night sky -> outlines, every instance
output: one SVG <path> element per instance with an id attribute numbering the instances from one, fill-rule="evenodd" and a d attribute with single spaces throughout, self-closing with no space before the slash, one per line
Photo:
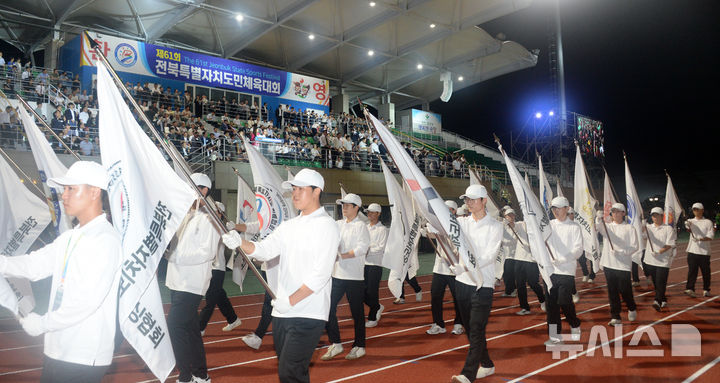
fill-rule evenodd
<path id="1" fill-rule="evenodd" d="M 716 113 L 720 113 L 720 25 L 720 2 L 712 0 L 676 0 L 660 1 L 638 0 L 561 0 L 561 9 L 567 109 L 602 121 L 606 130 L 606 167 L 622 200 L 624 193 L 622 150 L 626 151 L 640 199 L 657 194 L 664 196 L 666 181 L 663 170 L 667 168 L 682 202 L 703 201 L 707 210 L 720 200 L 720 172 L 717 159 L 720 130 Z M 454 94 L 449 103 L 431 102 L 431 110 L 442 114 L 444 127 L 493 146 L 492 132 L 508 136 L 509 128 L 518 131 L 534 112 L 552 109 L 553 85 L 550 78 L 548 59 L 548 22 L 552 5 L 549 0 L 537 0 L 528 8 L 480 26 L 493 36 L 502 33 L 530 50 L 537 48 L 541 51 L 537 66 L 468 87 Z"/>

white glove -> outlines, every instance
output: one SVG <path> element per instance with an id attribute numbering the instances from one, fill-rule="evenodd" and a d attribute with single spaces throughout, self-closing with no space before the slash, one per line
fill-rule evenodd
<path id="1" fill-rule="evenodd" d="M 46 332 L 44 316 L 41 316 L 34 312 L 29 314 L 25 317 L 20 319 L 19 321 L 23 328 L 29 335 L 34 337 L 42 334 Z"/>
<path id="2" fill-rule="evenodd" d="M 241 246 L 242 242 L 242 238 L 240 234 L 238 232 L 234 231 L 230 231 L 227 233 L 222 235 L 222 238 L 223 242 L 228 249 L 233 249 L 233 250 Z"/>
<path id="3" fill-rule="evenodd" d="M 228 231 L 232 231 L 235 230 L 235 223 L 231 222 L 227 222 L 226 225 L 226 227 Z"/>
<path id="4" fill-rule="evenodd" d="M 611 249 L 610 251 L 610 255 L 614 257 L 620 257 L 624 255 L 622 251 L 618 250 L 615 250 Z"/>
<path id="5" fill-rule="evenodd" d="M 686 229 L 690 230 L 690 225 L 691 225 L 689 221 L 687 219 L 684 224 Z"/>
<path id="6" fill-rule="evenodd" d="M 280 314 L 284 314 L 290 311 L 292 307 L 292 306 L 289 301 L 289 297 L 285 296 L 279 296 L 275 298 L 277 299 L 272 300 L 271 303 L 275 311 L 276 311 Z"/>
<path id="7" fill-rule="evenodd" d="M 651 251 L 647 251 L 646 254 L 646 256 L 658 257 L 660 254 L 656 252 Z"/>
<path id="8" fill-rule="evenodd" d="M 463 273 L 464 271 L 463 267 L 460 265 L 453 265 L 448 267 L 450 268 L 450 269 L 453 274 L 457 276 Z"/>
<path id="9" fill-rule="evenodd" d="M 597 210 L 596 213 L 596 217 L 600 219 L 603 219 L 604 217 L 604 210 Z"/>

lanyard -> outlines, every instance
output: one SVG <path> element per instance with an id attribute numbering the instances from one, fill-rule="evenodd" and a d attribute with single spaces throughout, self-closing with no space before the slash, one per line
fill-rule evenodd
<path id="1" fill-rule="evenodd" d="M 64 258 L 63 270 L 60 282 L 61 285 L 64 285 L 64 282 L 66 275 L 70 257 L 74 251 L 75 248 L 82 238 L 84 234 L 85 233 L 81 233 L 80 235 L 73 245 L 70 249 L 70 244 L 72 240 L 72 235 L 70 238 L 66 247 Z"/>

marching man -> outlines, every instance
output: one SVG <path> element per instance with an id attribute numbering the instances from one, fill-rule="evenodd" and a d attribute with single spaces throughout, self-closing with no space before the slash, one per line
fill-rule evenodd
<path id="1" fill-rule="evenodd" d="M 521 310 L 515 313 L 518 315 L 526 315 L 531 314 L 527 293 L 527 285 L 529 285 L 538 298 L 541 310 L 545 312 L 546 308 L 544 291 L 539 282 L 540 275 L 538 266 L 530 251 L 528 237 L 525 222 L 515 222 L 515 211 L 511 208 L 504 211 L 506 226 L 505 231 L 510 233 L 516 239 L 517 243 L 514 256 L 515 262 L 515 271 L 517 294 Z"/>
<path id="2" fill-rule="evenodd" d="M 551 202 L 551 210 L 555 218 L 550 221 L 552 233 L 547 242 L 554 268 L 554 272 L 550 277 L 553 287 L 549 289 L 545 288 L 547 299 L 546 309 L 549 332 L 549 340 L 545 342 L 546 347 L 562 343 L 561 332 L 562 325 L 560 313 L 561 308 L 571 328 L 571 335 L 573 340 L 580 340 L 580 321 L 576 314 L 575 305 L 573 301 L 572 293 L 574 285 L 577 260 L 583 253 L 582 230 L 578 224 L 569 218 L 569 200 L 563 196 L 557 196 Z"/>
<path id="3" fill-rule="evenodd" d="M 468 383 L 494 374 L 495 370 L 493 362 L 489 356 L 485 332 L 491 309 L 494 289 L 495 271 L 494 260 L 500 247 L 503 233 L 503 225 L 494 218 L 488 215 L 485 208 L 488 196 L 485 186 L 475 184 L 468 187 L 460 199 L 465 201 L 472 216 L 459 218 L 458 221 L 464 234 L 474 243 L 480 254 L 476 254 L 477 263 L 488 264 L 481 269 L 483 281 L 479 286 L 473 282 L 465 266 L 453 267 L 453 271 L 456 275 L 456 296 L 461 317 L 470 345 L 464 366 L 460 375 L 453 376 L 452 381 L 456 383 Z"/>
<path id="4" fill-rule="evenodd" d="M 647 231 L 643 234 L 647 241 L 644 259 L 650 276 L 652 279 L 655 289 L 655 298 L 653 305 L 656 311 L 660 311 L 662 307 L 667 305 L 665 293 L 670 266 L 674 257 L 674 253 L 676 245 L 676 231 L 670 226 L 664 223 L 664 210 L 658 206 L 651 209 L 651 217 L 654 224 L 646 225 Z"/>
<path id="5" fill-rule="evenodd" d="M 687 247 L 688 259 L 688 274 L 685 294 L 692 297 L 696 297 L 694 290 L 699 268 L 702 273 L 703 281 L 703 296 L 710 297 L 710 284 L 711 280 L 710 263 L 710 246 L 711 242 L 714 237 L 714 228 L 711 220 L 703 218 L 704 208 L 702 203 L 693 203 L 692 210 L 695 217 L 687 220 L 685 224 L 686 228 L 691 234 Z"/>
<path id="6" fill-rule="evenodd" d="M 388 236 L 388 229 L 379 220 L 381 212 L 381 206 L 376 203 L 371 203 L 367 209 L 367 216 L 369 221 L 367 225 L 370 241 L 369 249 L 365 261 L 364 271 L 365 289 L 365 297 L 364 302 L 370 309 L 365 327 L 376 327 L 381 316 L 385 306 L 379 303 L 379 287 L 382 274 L 382 259 Z"/>
<path id="7" fill-rule="evenodd" d="M 626 211 L 624 205 L 620 203 L 612 204 L 611 213 L 612 221 L 605 226 L 602 222 L 602 211 L 598 211 L 596 221 L 598 230 L 605 239 L 600 264 L 603 268 L 607 282 L 610 305 L 611 320 L 607 325 L 614 326 L 622 323 L 620 315 L 621 305 L 620 296 L 625 302 L 628 309 L 628 320 L 632 322 L 638 318 L 632 289 L 631 274 L 632 255 L 638 250 L 638 241 L 635 229 L 624 220 Z"/>
<path id="8" fill-rule="evenodd" d="M 6 276 L 24 278 L 35 281 L 52 276 L 52 282 L 47 313 L 43 315 L 32 313 L 19 320 L 23 328 L 29 335 L 36 337 L 44 333 L 44 358 L 41 382 L 100 382 L 112 362 L 116 324 L 117 293 L 119 281 L 122 252 L 120 235 L 108 221 L 102 207 L 102 196 L 108 186 L 108 176 L 104 168 L 95 162 L 77 161 L 68 170 L 65 176 L 47 180 L 50 187 L 63 187 L 62 202 L 68 215 L 77 218 L 78 226 L 60 235 L 56 240 L 42 248 L 26 255 L 12 257 L 0 256 L 0 273 Z"/>
<path id="9" fill-rule="evenodd" d="M 301 212 L 298 216 L 282 223 L 261 242 L 251 242 L 243 240 L 240 234 L 233 230 L 222 237 L 227 247 L 233 249 L 240 247 L 248 256 L 263 261 L 278 257 L 278 285 L 275 292 L 276 297 L 273 301 L 273 334 L 275 350 L 278 358 L 278 373 L 280 382 L 309 382 L 309 367 L 312 356 L 324 329 L 330 312 L 331 278 L 340 240 L 339 227 L 319 203 L 324 186 L 324 179 L 318 172 L 310 169 L 302 169 L 293 180 L 283 182 L 282 187 L 292 190 L 293 206 Z"/>
<path id="10" fill-rule="evenodd" d="M 357 194 L 349 193 L 343 198 L 335 202 L 342 205 L 343 219 L 336 222 L 340 231 L 340 241 L 337 259 L 335 263 L 332 275 L 332 288 L 329 317 L 326 327 L 331 345 L 321 359 L 326 360 L 332 359 L 343 351 L 336 312 L 337 306 L 342 297 L 346 295 L 354 322 L 354 332 L 355 338 L 352 349 L 345 358 L 349 360 L 357 359 L 365 355 L 365 351 L 364 294 L 364 268 L 365 260 L 370 244 L 370 235 L 366 224 L 358 218 L 358 213 L 362 203 L 361 199 Z"/>

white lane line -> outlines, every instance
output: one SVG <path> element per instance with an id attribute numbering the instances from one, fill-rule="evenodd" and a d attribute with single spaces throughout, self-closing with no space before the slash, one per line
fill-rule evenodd
<path id="1" fill-rule="evenodd" d="M 720 363 L 720 356 L 715 359 L 704 366 L 686 379 L 681 383 L 688 383 L 692 382 L 717 364 Z"/>

